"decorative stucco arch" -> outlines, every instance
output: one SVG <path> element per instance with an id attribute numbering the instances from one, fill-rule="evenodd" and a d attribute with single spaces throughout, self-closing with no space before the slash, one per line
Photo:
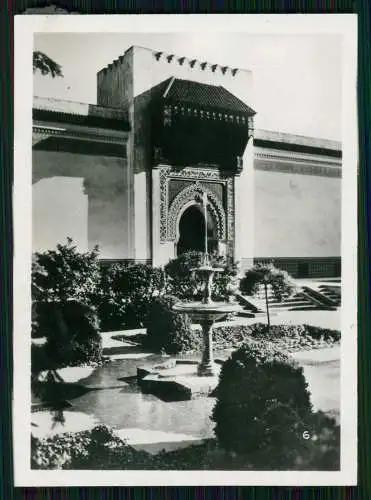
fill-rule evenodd
<path id="1" fill-rule="evenodd" d="M 196 183 L 183 189 L 173 200 L 169 208 L 167 230 L 167 239 L 171 241 L 175 241 L 177 237 L 179 220 L 182 214 L 188 207 L 201 201 L 203 193 L 206 192 L 208 199 L 208 207 L 216 224 L 216 229 L 218 240 L 226 240 L 226 220 L 225 213 L 222 202 L 219 199 L 208 187 L 200 183 Z"/>

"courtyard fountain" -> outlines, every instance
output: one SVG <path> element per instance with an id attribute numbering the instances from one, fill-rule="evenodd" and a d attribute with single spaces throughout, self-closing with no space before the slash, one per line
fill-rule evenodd
<path id="1" fill-rule="evenodd" d="M 191 399 L 195 397 L 209 396 L 217 386 L 221 364 L 221 360 L 214 360 L 212 328 L 215 322 L 232 313 L 238 312 L 241 308 L 237 303 L 225 302 L 214 302 L 212 299 L 213 281 L 215 274 L 225 271 L 222 267 L 213 267 L 210 262 L 207 243 L 207 197 L 205 192 L 203 200 L 205 220 L 205 252 L 200 266 L 192 270 L 199 279 L 203 286 L 203 296 L 201 301 L 185 302 L 178 302 L 172 307 L 175 312 L 188 315 L 193 323 L 198 323 L 201 327 L 203 343 L 200 361 L 182 360 L 171 358 L 164 363 L 154 366 L 146 366 L 138 367 L 138 381 L 143 390 L 159 395 L 166 394 L 171 401 L 172 395 L 176 398 Z"/>

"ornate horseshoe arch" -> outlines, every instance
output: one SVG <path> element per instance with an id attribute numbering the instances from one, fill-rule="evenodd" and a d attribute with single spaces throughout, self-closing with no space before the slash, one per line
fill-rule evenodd
<path id="1" fill-rule="evenodd" d="M 169 209 L 168 216 L 167 232 L 168 240 L 173 241 L 177 238 L 177 227 L 179 216 L 186 205 L 190 205 L 193 200 L 196 203 L 198 199 L 202 199 L 202 194 L 206 191 L 209 203 L 208 206 L 213 216 L 216 223 L 217 235 L 219 240 L 226 240 L 226 229 L 225 212 L 222 203 L 214 193 L 205 186 L 200 184 L 194 184 L 194 185 L 184 188 L 174 199 Z"/>

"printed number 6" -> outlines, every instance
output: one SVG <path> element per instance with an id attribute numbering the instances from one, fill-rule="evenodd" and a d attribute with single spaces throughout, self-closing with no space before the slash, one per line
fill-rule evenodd
<path id="1" fill-rule="evenodd" d="M 304 431 L 302 436 L 304 436 L 302 437 L 306 440 L 310 439 L 311 436 L 310 435 L 308 431 Z"/>

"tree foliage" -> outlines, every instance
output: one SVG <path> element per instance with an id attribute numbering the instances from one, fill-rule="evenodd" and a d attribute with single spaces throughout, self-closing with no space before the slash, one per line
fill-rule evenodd
<path id="1" fill-rule="evenodd" d="M 144 326 L 148 305 L 154 297 L 164 294 L 165 280 L 164 272 L 159 268 L 155 268 L 147 264 L 125 263 L 122 264 L 115 264 L 102 270 L 99 291 L 97 297 L 97 307 L 103 330 L 112 330 L 124 328 L 138 328 Z"/>
<path id="2" fill-rule="evenodd" d="M 62 69 L 60 65 L 44 53 L 40 51 L 33 51 L 33 73 L 40 71 L 42 75 L 49 75 L 53 78 L 58 77 L 63 77 Z"/>
<path id="3" fill-rule="evenodd" d="M 32 297 L 34 301 L 41 302 L 63 302 L 69 300 L 74 300 L 79 301 L 85 304 L 94 304 L 100 279 L 100 268 L 98 258 L 98 246 L 88 252 L 79 252 L 72 239 L 67 237 L 67 244 L 58 244 L 55 250 L 50 250 L 34 253 L 32 264 Z"/>
<path id="4" fill-rule="evenodd" d="M 203 252 L 191 251 L 183 254 L 176 258 L 171 260 L 165 267 L 165 271 L 167 278 L 167 292 L 183 300 L 201 300 L 203 293 L 203 284 L 199 276 L 193 271 L 202 264 L 204 256 Z M 220 256 L 211 256 L 210 263 L 213 267 L 223 268 L 223 271 L 215 273 L 213 282 L 212 299 L 216 301 L 223 301 L 228 299 L 233 292 L 233 285 L 237 280 L 237 264 Z"/>
<path id="5" fill-rule="evenodd" d="M 246 271 L 245 275 L 240 282 L 240 291 L 248 295 L 255 295 L 261 291 L 261 287 L 266 283 L 270 288 L 275 299 L 281 301 L 295 292 L 296 288 L 293 278 L 285 271 L 277 268 L 272 264 L 266 265 L 257 264 Z"/>
<path id="6" fill-rule="evenodd" d="M 275 300 L 280 302 L 294 294 L 296 290 L 296 286 L 293 280 L 287 272 L 276 268 L 273 264 L 265 265 L 258 264 L 246 271 L 245 275 L 240 282 L 240 291 L 248 295 L 255 295 L 261 292 L 262 288 L 264 290 L 266 309 L 268 324 L 268 330 L 270 327 L 269 300 L 268 295 L 268 291 L 271 291 Z"/>
<path id="7" fill-rule="evenodd" d="M 73 244 L 72 240 L 68 239 L 65 245 L 58 244 L 56 249 L 35 253 L 33 257 L 32 268 L 32 297 L 33 301 L 32 328 L 32 337 L 45 337 L 46 341 L 42 347 L 34 347 L 32 353 L 32 372 L 36 374 L 44 370 L 54 370 L 61 367 L 88 363 L 92 361 L 99 361 L 101 357 L 101 341 L 99 333 L 99 323 L 95 307 L 96 300 L 100 279 L 100 271 L 97 248 L 90 252 L 80 253 Z"/>

